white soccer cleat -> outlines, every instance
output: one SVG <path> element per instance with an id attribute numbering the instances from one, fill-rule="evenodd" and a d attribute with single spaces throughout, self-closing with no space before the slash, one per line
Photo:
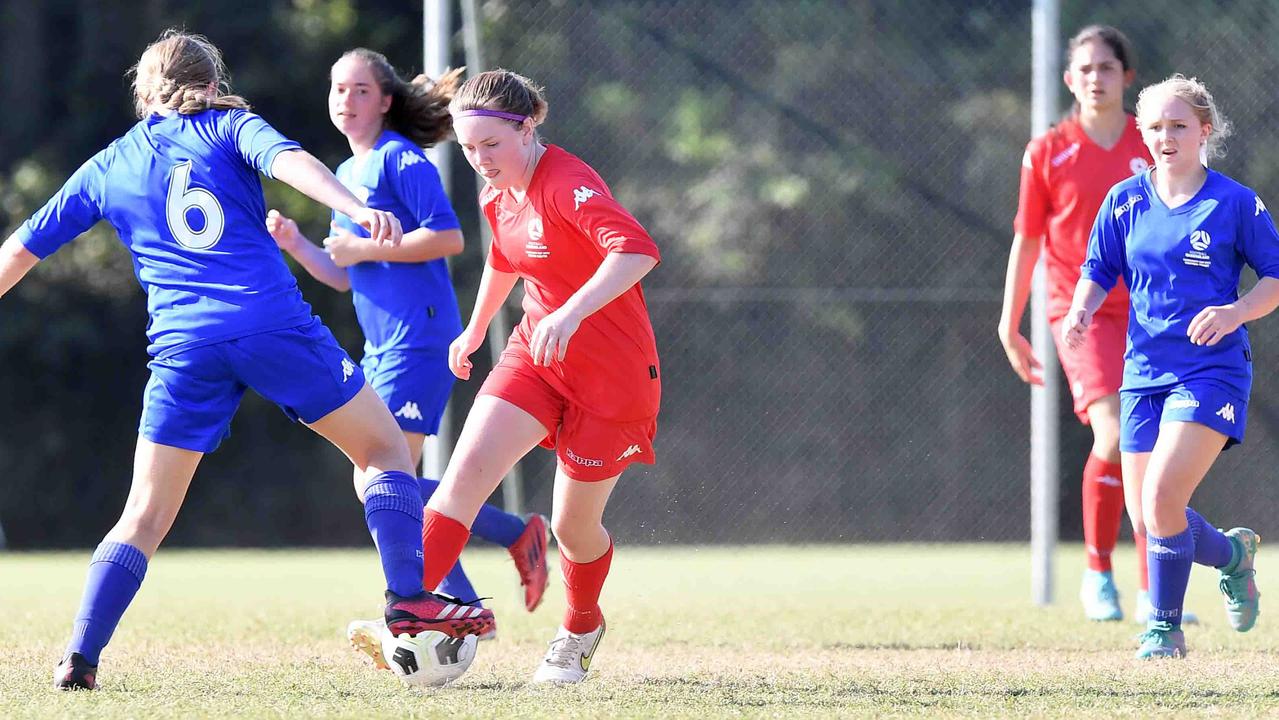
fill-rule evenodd
<path id="1" fill-rule="evenodd" d="M 387 630 L 384 620 L 354 620 L 347 626 L 347 637 L 352 647 L 370 658 L 378 670 L 391 670 L 385 659 L 382 648 L 382 634 Z"/>
<path id="2" fill-rule="evenodd" d="M 606 625 L 602 620 L 601 625 L 594 631 L 582 634 L 575 634 L 560 626 L 555 638 L 550 644 L 546 654 L 533 677 L 532 683 L 577 683 L 585 679 L 595 653 L 605 633 Z"/>

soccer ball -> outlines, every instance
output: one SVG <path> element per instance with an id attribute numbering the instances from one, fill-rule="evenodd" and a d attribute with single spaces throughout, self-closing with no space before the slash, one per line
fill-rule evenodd
<path id="1" fill-rule="evenodd" d="M 455 638 L 437 631 L 422 631 L 415 638 L 404 633 L 397 637 L 384 629 L 381 639 L 383 654 L 393 673 L 406 685 L 422 687 L 435 687 L 442 686 L 460 677 L 470 666 L 475 657 L 478 639 L 475 635 L 469 635 L 463 638 Z"/>

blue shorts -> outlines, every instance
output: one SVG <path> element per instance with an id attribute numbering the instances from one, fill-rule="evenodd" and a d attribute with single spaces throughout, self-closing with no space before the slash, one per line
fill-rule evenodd
<path id="1" fill-rule="evenodd" d="M 1154 448 L 1163 422 L 1195 422 L 1227 435 L 1226 449 L 1242 442 L 1244 437 L 1248 401 L 1246 395 L 1213 382 L 1191 380 L 1168 389 L 1150 393 L 1120 391 L 1121 411 L 1120 451 L 1135 453 L 1151 452 Z"/>
<path id="2" fill-rule="evenodd" d="M 207 453 L 213 451 L 230 433 L 230 423 L 247 387 L 280 406 L 291 419 L 309 423 L 316 421 L 349 402 L 366 385 L 361 371 L 317 317 L 309 323 L 295 328 L 259 334 L 190 349 L 149 363 L 151 375 L 145 390 L 139 434 L 154 443 Z"/>
<path id="3" fill-rule="evenodd" d="M 388 407 L 403 431 L 433 435 L 437 434 L 443 414 L 456 379 L 448 367 L 447 354 L 422 351 L 390 351 L 364 357 L 361 364 L 370 384 Z"/>

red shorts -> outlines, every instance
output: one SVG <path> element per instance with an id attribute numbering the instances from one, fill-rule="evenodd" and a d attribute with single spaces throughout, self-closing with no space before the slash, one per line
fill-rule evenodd
<path id="1" fill-rule="evenodd" d="M 1073 400 L 1073 410 L 1083 424 L 1089 424 L 1087 409 L 1091 404 L 1107 396 L 1118 393 L 1122 383 L 1128 316 L 1124 315 L 1095 315 L 1090 326 L 1085 333 L 1083 343 L 1079 348 L 1072 350 L 1062 344 L 1061 337 L 1062 319 L 1052 321 L 1051 326 L 1059 357 Z"/>
<path id="2" fill-rule="evenodd" d="M 618 475 L 633 462 L 651 464 L 656 460 L 652 443 L 656 432 L 656 417 L 632 423 L 616 423 L 592 415 L 579 406 L 573 404 L 538 374 L 531 366 L 531 359 L 522 353 L 505 351 L 478 393 L 497 397 L 513 404 L 532 415 L 547 428 L 548 434 L 540 445 L 556 451 L 559 468 L 573 480 L 589 482 L 605 480 Z"/>

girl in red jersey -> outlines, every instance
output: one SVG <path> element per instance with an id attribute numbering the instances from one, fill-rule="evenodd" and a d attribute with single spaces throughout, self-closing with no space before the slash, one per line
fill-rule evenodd
<path id="1" fill-rule="evenodd" d="M 1014 371 L 1027 383 L 1042 385 L 1041 366 L 1027 340 L 1019 331 L 1038 255 L 1044 251 L 1049 291 L 1048 312 L 1054 338 L 1061 338 L 1061 323 L 1069 308 L 1095 216 L 1109 188 L 1148 167 L 1150 159 L 1134 120 L 1123 108 L 1123 94 L 1134 78 L 1131 45 L 1125 36 L 1114 27 L 1095 25 L 1082 29 L 1068 44 L 1064 82 L 1077 100 L 1074 113 L 1028 145 L 1023 161 L 1019 203 L 998 334 Z M 1122 616 L 1109 558 L 1116 544 L 1125 503 L 1119 449 L 1119 399 L 1128 315 L 1128 291 L 1120 284 L 1107 296 L 1082 346 L 1073 350 L 1058 343 L 1058 352 L 1079 419 L 1093 429 L 1094 443 L 1083 473 L 1083 515 L 1088 564 L 1080 594 L 1088 619 L 1119 620 Z M 1145 536 L 1135 535 L 1141 592 L 1136 619 L 1143 623 L 1148 612 Z"/>
<path id="2" fill-rule="evenodd" d="M 439 582 L 458 557 L 477 511 L 512 466 L 539 443 L 557 454 L 552 526 L 559 545 L 568 606 L 563 622 L 534 677 L 534 682 L 577 682 L 583 680 L 606 627 L 597 601 L 613 555 L 612 539 L 602 524 L 603 510 L 623 470 L 633 462 L 652 463 L 660 390 L 660 365 L 640 280 L 660 262 L 659 250 L 646 231 L 614 198 L 601 177 L 584 162 L 561 148 L 541 142 L 535 128 L 545 120 L 548 109 L 540 88 L 516 73 L 497 69 L 471 78 L 457 91 L 450 105 L 456 137 L 472 167 L 488 181 L 480 200 L 494 237 L 469 324 L 449 348 L 450 367 L 461 380 L 471 377 L 470 356 L 483 344 L 491 319 L 521 278 L 524 282 L 524 315 L 496 366 L 486 380 L 465 423 L 440 486 L 427 505 L 423 537 L 426 583 Z"/>

